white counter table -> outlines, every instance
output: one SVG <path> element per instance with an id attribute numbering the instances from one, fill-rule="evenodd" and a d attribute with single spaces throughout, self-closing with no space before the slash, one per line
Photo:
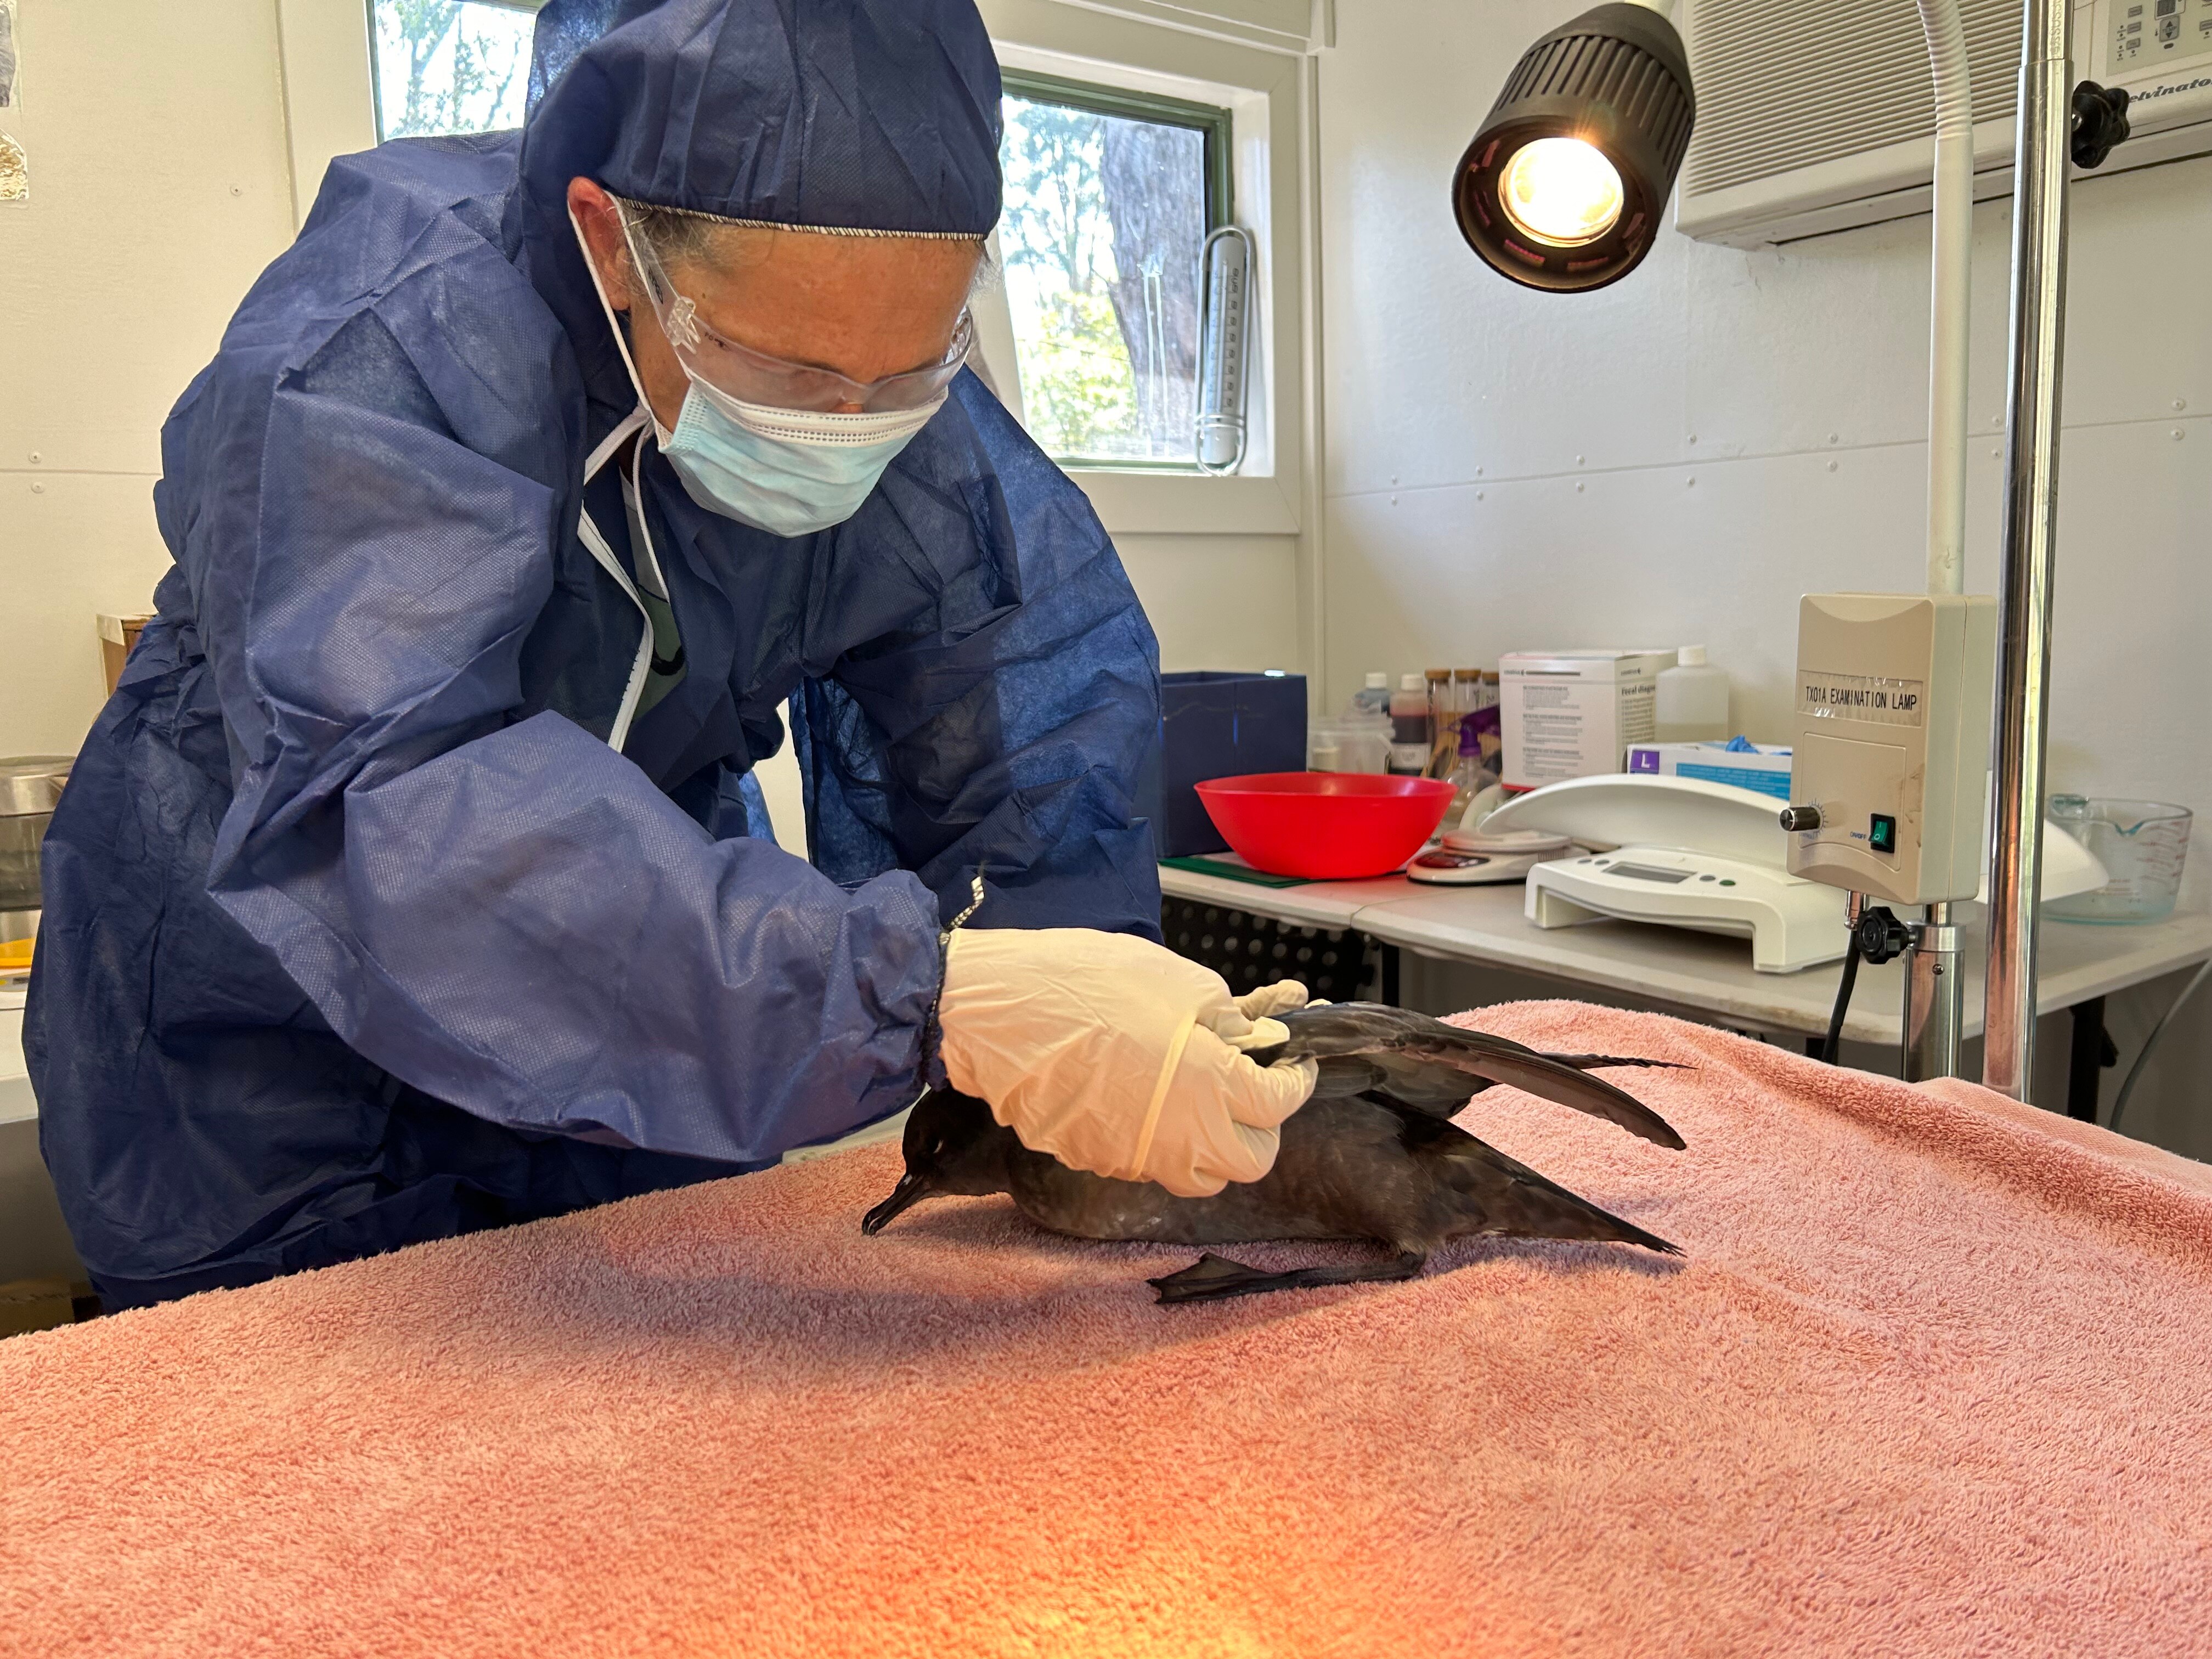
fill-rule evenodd
<path id="1" fill-rule="evenodd" d="M 1773 1037 L 1819 1036 L 1826 1032 L 1840 978 L 1840 963 L 1784 975 L 1756 972 L 1745 940 L 1615 920 L 1546 931 L 1525 919 L 1522 885 L 1453 888 L 1416 885 L 1402 877 L 1273 888 L 1162 866 L 1164 893 L 1304 926 L 1357 929 L 1385 947 L 1385 994 L 1397 978 L 1391 951 L 1512 969 L 1668 1004 L 1711 1021 Z M 2101 998 L 2212 957 L 2212 916 L 2192 914 L 2145 926 L 2107 927 L 2050 921 L 2042 928 L 2038 1005 L 2041 1012 L 2087 1011 L 2077 1047 L 2102 1047 Z M 1901 1043 L 1903 963 L 1861 969 L 1844 1035 L 1850 1040 L 1893 1048 Z M 1982 1030 L 1984 934 L 1980 908 L 1966 907 L 1972 918 L 1962 929 L 1966 1037 Z M 2093 1101 L 2096 1067 L 2087 1073 Z"/>

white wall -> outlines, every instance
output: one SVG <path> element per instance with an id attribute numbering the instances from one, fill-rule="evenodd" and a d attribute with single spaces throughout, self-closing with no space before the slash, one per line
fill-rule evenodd
<path id="1" fill-rule="evenodd" d="M 1234 163 L 1237 217 L 1261 244 L 1255 348 L 1261 366 L 1252 402 L 1266 460 L 1227 480 L 1079 469 L 1072 474 L 1097 508 L 1156 629 L 1165 670 L 1307 668 L 1300 594 L 1311 592 L 1314 571 L 1308 400 L 1310 223 L 1309 64 L 1298 52 L 1310 14 L 1305 0 L 1103 0 L 1097 6 L 1048 0 L 978 0 L 993 38 L 1010 64 L 1079 78 L 1127 84 L 1130 71 L 1170 78 L 1155 88 L 1237 108 Z"/>
<path id="2" fill-rule="evenodd" d="M 27 204 L 0 204 L 0 593 L 4 593 L 9 688 L 0 703 L 0 753 L 74 752 L 105 693 L 94 614 L 143 611 L 168 561 L 154 526 L 149 491 L 159 470 L 157 429 L 169 406 L 210 354 L 238 296 L 290 237 L 290 201 L 273 3 L 175 4 L 173 0 L 27 0 L 19 11 L 26 106 L 3 121 L 28 152 L 33 195 Z"/>
<path id="3" fill-rule="evenodd" d="M 1326 430 L 1323 682 L 1334 704 L 1370 669 L 1489 663 L 1510 648 L 1705 641 L 1736 680 L 1736 723 L 1756 738 L 1786 733 L 1798 595 L 1820 589 L 1917 590 L 1923 580 L 1928 221 L 1921 218 L 1753 254 L 1665 235 L 1644 267 L 1615 288 L 1577 298 L 1524 291 L 1487 271 L 1462 245 L 1448 203 L 1454 164 L 1521 50 L 1577 9 L 1578 0 L 1365 0 L 1338 9 L 1336 48 L 1320 58 Z M 2094 179 L 2075 190 L 2051 759 L 2056 787 L 2174 799 L 2212 813 L 2212 749 L 2203 736 L 2203 660 L 2212 635 L 2212 327 L 2202 277 L 2212 266 L 2212 160 Z M 1995 592 L 2008 204 L 1990 204 L 1978 216 L 1972 492 L 1968 586 Z M 2139 1092 L 2130 1127 L 2212 1154 L 2212 1000 L 2197 1011 L 2197 1048 L 2169 1050 L 2159 1099 Z M 2124 1055 L 2170 987 L 2114 1006 Z M 2191 871 L 2191 907 L 2212 896 L 2212 833 Z"/>
<path id="4" fill-rule="evenodd" d="M 1165 671 L 1300 669 L 1297 603 L 1297 538 L 1286 536 L 1177 536 L 1116 534 L 1115 543 L 1160 640 L 1163 666 Z"/>

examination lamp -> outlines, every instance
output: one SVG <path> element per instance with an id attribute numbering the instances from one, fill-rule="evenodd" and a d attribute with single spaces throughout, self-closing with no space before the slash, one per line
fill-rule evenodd
<path id="1" fill-rule="evenodd" d="M 1649 252 L 1690 140 L 1695 108 L 1686 53 L 1666 12 L 1668 0 L 1603 4 L 1542 37 L 1523 55 L 1457 166 L 1453 201 L 1462 235 L 1486 263 L 1514 282 L 1536 289 L 1571 293 L 1602 287 L 1630 273 Z"/>

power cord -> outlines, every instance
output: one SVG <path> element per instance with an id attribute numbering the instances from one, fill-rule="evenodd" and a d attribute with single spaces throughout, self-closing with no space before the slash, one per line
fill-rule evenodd
<path id="1" fill-rule="evenodd" d="M 1838 1064 L 1842 1034 L 1861 961 L 1878 966 L 1894 959 L 1911 945 L 1912 931 L 1885 907 L 1868 907 L 1860 911 L 1850 929 L 1844 969 L 1820 1057 L 1826 1064 Z"/>
<path id="2" fill-rule="evenodd" d="M 1842 975 L 1826 1037 L 1820 1057 L 1826 1064 L 1833 1065 L 1838 1062 L 1842 1031 L 1845 1022 L 1861 958 L 1857 934 L 1855 929 L 1850 935 Z"/>
<path id="3" fill-rule="evenodd" d="M 2208 960 L 2187 983 L 2150 1032 L 2117 1095 L 2107 1127 L 2118 1131 L 2130 1097 L 2169 1023 L 2212 975 L 2212 960 Z"/>

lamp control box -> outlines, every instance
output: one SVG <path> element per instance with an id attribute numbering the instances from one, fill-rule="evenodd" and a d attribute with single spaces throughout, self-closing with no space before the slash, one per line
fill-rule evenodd
<path id="1" fill-rule="evenodd" d="M 1974 898 L 1984 865 L 1989 750 L 1993 720 L 1996 604 L 1991 596 L 1845 594 L 1807 595 L 1801 600 L 1790 808 L 1784 817 L 1790 873 L 1893 903 L 1915 905 Z"/>

